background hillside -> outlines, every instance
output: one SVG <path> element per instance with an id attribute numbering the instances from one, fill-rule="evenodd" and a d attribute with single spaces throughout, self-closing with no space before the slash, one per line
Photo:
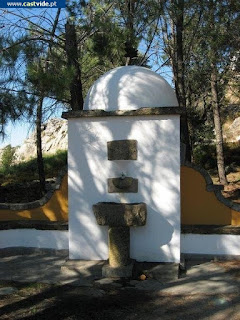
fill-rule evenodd
<path id="1" fill-rule="evenodd" d="M 50 155 L 54 154 L 59 150 L 67 150 L 68 146 L 67 127 L 67 120 L 62 119 L 58 118 L 53 118 L 48 121 L 42 125 L 42 150 L 44 155 Z M 29 160 L 37 157 L 36 144 L 36 131 L 34 131 L 23 143 L 22 145 L 15 148 L 14 157 L 14 163 L 18 163 L 20 162 Z M 0 151 L 0 160 L 1 162 L 3 152 L 5 148 L 1 148 Z"/>

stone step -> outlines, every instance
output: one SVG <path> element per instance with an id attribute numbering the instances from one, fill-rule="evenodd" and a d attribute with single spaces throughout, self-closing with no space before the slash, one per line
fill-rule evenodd
<path id="1" fill-rule="evenodd" d="M 142 262 L 137 262 L 135 265 L 135 271 L 134 269 L 135 277 L 138 275 L 142 274 L 146 275 L 148 279 L 154 279 L 162 283 L 165 283 L 177 280 L 179 276 L 179 263 L 162 263 Z"/>
<path id="2" fill-rule="evenodd" d="M 111 268 L 108 263 L 108 261 L 98 261 L 76 260 L 67 260 L 61 267 L 61 271 L 62 275 L 69 277 L 71 279 L 78 279 L 82 281 L 91 281 L 105 277 L 132 277 L 132 271 L 134 268 L 133 277 L 138 278 L 140 274 L 144 274 L 150 279 L 154 279 L 159 281 L 163 283 L 174 281 L 178 279 L 179 264 L 175 263 L 161 263 L 139 262 L 135 262 L 134 266 L 133 268 L 133 264 L 124 267 L 123 273 L 119 273 L 119 270 L 119 268 Z M 129 267 L 131 270 L 131 276 L 129 273 Z M 125 268 L 127 268 L 127 274 Z M 121 267 L 120 271 L 122 271 Z"/>
<path id="3" fill-rule="evenodd" d="M 106 262 L 101 260 L 97 261 L 79 260 L 67 260 L 61 267 L 61 273 L 65 275 L 77 276 L 80 278 L 93 279 L 97 279 L 102 278 L 102 268 Z"/>

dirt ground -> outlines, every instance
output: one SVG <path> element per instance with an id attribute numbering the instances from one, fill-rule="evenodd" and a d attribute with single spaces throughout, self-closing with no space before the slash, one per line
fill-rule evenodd
<path id="1" fill-rule="evenodd" d="M 10 286 L 15 288 L 16 292 L 0 297 L 0 319 L 7 319 L 11 320 L 22 319 L 39 319 L 90 320 L 155 320 L 159 319 L 166 320 L 184 320 L 199 319 L 203 320 L 207 319 L 218 320 L 240 320 L 240 294 L 193 295 L 181 295 L 181 296 L 161 294 L 158 292 L 150 292 L 138 290 L 134 288 L 107 288 L 75 287 L 67 285 L 31 284 L 1 282 L 0 286 Z"/>
<path id="2" fill-rule="evenodd" d="M 227 175 L 228 185 L 224 186 L 224 190 L 222 191 L 222 195 L 226 198 L 236 203 L 239 203 L 240 205 L 240 167 L 238 167 L 238 170 L 239 171 L 230 173 Z M 214 184 L 219 184 L 219 181 L 217 176 L 211 176 L 212 179 Z"/>
<path id="3" fill-rule="evenodd" d="M 240 205 L 240 182 L 236 182 L 238 183 L 229 183 L 229 185 L 225 186 L 224 185 L 224 190 L 222 192 L 223 196 L 228 199 L 234 201 L 232 202 L 239 203 Z"/>

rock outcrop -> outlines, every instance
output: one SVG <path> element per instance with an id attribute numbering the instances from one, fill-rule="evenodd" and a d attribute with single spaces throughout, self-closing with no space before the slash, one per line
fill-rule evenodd
<path id="1" fill-rule="evenodd" d="M 225 132 L 225 137 L 226 141 L 231 142 L 240 142 L 240 117 L 239 117 L 235 119 Z"/>
<path id="2" fill-rule="evenodd" d="M 43 154 L 53 154 L 60 150 L 65 150 L 68 148 L 67 131 L 67 120 L 62 119 L 58 118 L 53 118 L 49 120 L 49 121 L 42 125 L 42 146 Z M 16 147 L 15 156 L 15 162 L 17 163 L 23 161 L 29 160 L 30 158 L 34 158 L 37 156 L 36 143 L 36 129 L 23 143 L 20 147 Z M 0 155 L 2 150 L 4 149 L 0 149 Z"/>

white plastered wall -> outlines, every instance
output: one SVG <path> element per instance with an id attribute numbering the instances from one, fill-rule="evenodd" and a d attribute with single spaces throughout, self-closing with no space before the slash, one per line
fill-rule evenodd
<path id="1" fill-rule="evenodd" d="M 97 225 L 92 209 L 92 205 L 98 202 L 145 202 L 147 206 L 147 226 L 130 228 L 130 257 L 139 261 L 166 262 L 179 262 L 180 258 L 180 158 L 179 115 L 170 115 L 168 116 L 122 117 L 88 118 L 69 119 L 68 181 L 69 185 L 69 248 L 70 259 L 76 259 L 95 260 L 108 259 L 108 244 L 107 233 L 108 227 Z M 123 160 L 119 161 L 109 161 L 107 157 L 107 141 L 124 139 L 136 139 L 138 146 L 138 159 L 134 161 Z M 138 193 L 109 194 L 107 190 L 107 179 L 120 176 L 122 172 L 126 175 L 138 179 Z"/>
<path id="2" fill-rule="evenodd" d="M 239 247 L 240 239 L 240 235 L 218 234 L 207 235 L 201 234 L 181 234 L 181 253 L 190 254 L 198 254 L 221 255 L 240 255 L 240 245 Z"/>
<path id="3" fill-rule="evenodd" d="M 11 230 L 0 230 L 0 248 L 18 247 L 35 248 L 43 248 L 60 250 L 64 249 L 68 249 L 68 245 L 69 243 L 68 238 L 69 234 L 68 231 L 45 230 L 27 229 L 15 229 Z"/>

